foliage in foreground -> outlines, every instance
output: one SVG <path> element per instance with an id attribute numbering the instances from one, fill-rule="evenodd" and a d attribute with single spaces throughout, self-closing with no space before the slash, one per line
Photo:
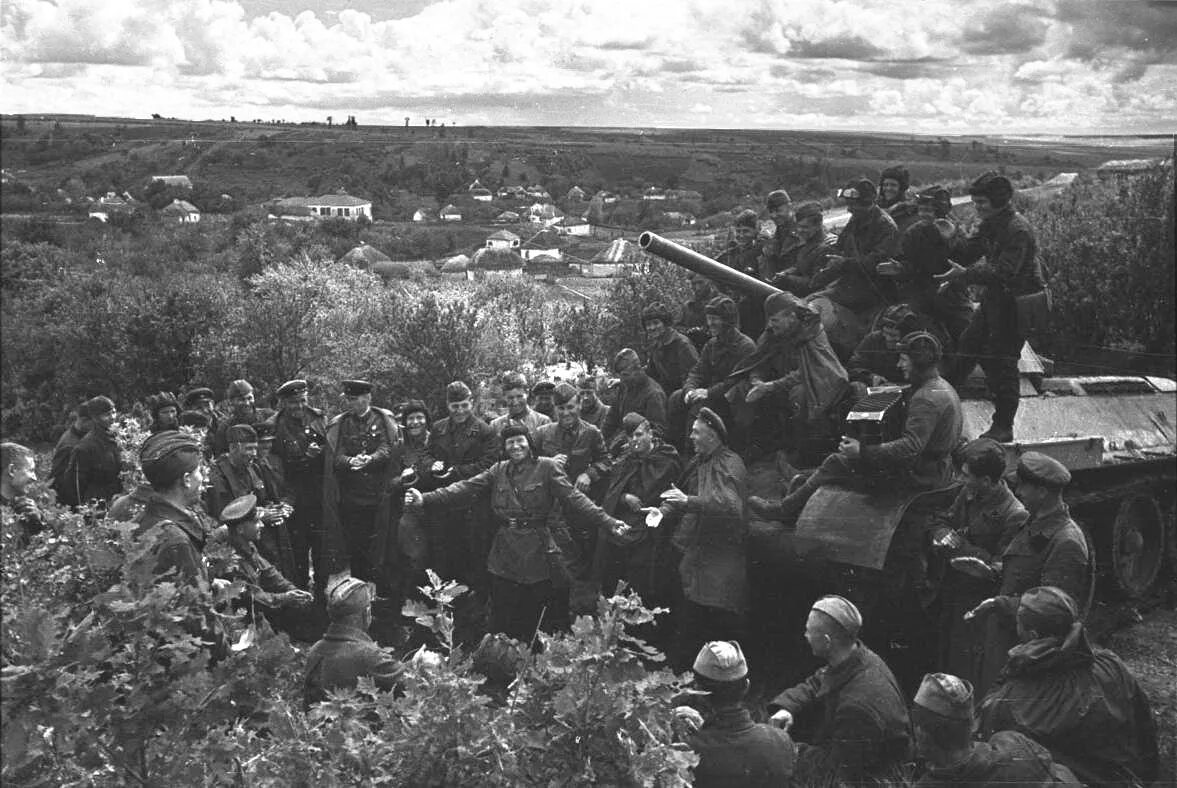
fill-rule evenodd
<path id="1" fill-rule="evenodd" d="M 542 652 L 521 656 L 518 679 L 500 692 L 488 691 L 471 655 L 452 645 L 450 603 L 464 589 L 433 576 L 422 601 L 406 606 L 406 613 L 432 630 L 440 651 L 406 661 L 402 693 L 381 693 L 368 680 L 306 712 L 301 707 L 302 650 L 262 627 L 243 638 L 244 621 L 214 609 L 207 593 L 150 578 L 149 546 L 132 541 L 128 524 L 86 525 L 82 516 L 53 510 L 54 529 L 18 551 L 6 522 L 3 549 L 3 763 L 0 777 L 5 785 L 512 785 L 686 785 L 696 756 L 672 742 L 672 698 L 682 689 L 672 673 L 646 668 L 662 658 L 626 631 L 654 616 L 634 595 L 601 599 L 597 617 L 580 617 L 569 634 L 541 636 Z M 214 661 L 201 634 L 215 615 L 237 646 L 224 660 Z"/>

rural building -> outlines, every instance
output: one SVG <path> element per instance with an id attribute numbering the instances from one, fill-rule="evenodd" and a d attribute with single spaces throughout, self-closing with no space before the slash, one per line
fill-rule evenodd
<path id="1" fill-rule="evenodd" d="M 311 197 L 291 197 L 275 200 L 270 207 L 270 214 L 284 219 L 303 220 L 327 218 L 341 218 L 356 221 L 361 218 L 372 219 L 372 205 L 371 201 L 349 195 L 341 191 L 337 193 Z"/>
<path id="2" fill-rule="evenodd" d="M 703 196 L 699 191 L 680 189 L 666 189 L 666 197 L 668 200 L 683 201 L 703 201 Z"/>
<path id="3" fill-rule="evenodd" d="M 527 187 L 525 194 L 526 198 L 544 202 L 550 202 L 552 198 L 550 194 L 545 188 L 538 184 Z"/>
<path id="4" fill-rule="evenodd" d="M 523 275 L 523 259 L 515 250 L 504 248 L 483 248 L 476 250 L 467 269 L 467 280 L 497 277 L 517 277 Z"/>
<path id="5" fill-rule="evenodd" d="M 1147 159 L 1128 159 L 1107 161 L 1096 168 L 1096 173 L 1102 178 L 1115 178 L 1135 176 L 1161 166 L 1172 167 L 1172 159 L 1150 158 Z"/>
<path id="6" fill-rule="evenodd" d="M 589 262 L 580 264 L 580 271 L 583 276 L 590 277 L 609 277 L 616 276 L 627 270 L 632 270 L 647 257 L 634 243 L 618 237 L 607 247 L 591 258 Z"/>
<path id="7" fill-rule="evenodd" d="M 520 186 L 503 186 L 497 192 L 497 197 L 504 200 L 509 199 L 521 200 L 526 199 L 527 195 L 526 190 Z"/>
<path id="8" fill-rule="evenodd" d="M 529 276 L 536 279 L 545 279 L 551 281 L 560 276 L 567 276 L 571 272 L 568 264 L 561 259 L 550 255 L 540 255 L 527 260 L 525 272 Z"/>
<path id="9" fill-rule="evenodd" d="M 161 209 L 160 216 L 167 220 L 176 221 L 183 224 L 191 224 L 198 223 L 201 219 L 200 211 L 192 204 L 184 200 L 174 199 L 170 204 Z"/>
<path id="10" fill-rule="evenodd" d="M 108 193 L 94 201 L 88 212 L 88 217 L 107 223 L 111 214 L 129 214 L 138 208 L 140 204 L 126 193 L 120 196 L 113 192 Z"/>
<path id="11" fill-rule="evenodd" d="M 362 269 L 372 269 L 377 263 L 386 262 L 391 262 L 391 258 L 387 255 L 374 247 L 366 243 L 362 243 L 353 248 L 341 257 L 338 262 L 349 264 Z"/>
<path id="12" fill-rule="evenodd" d="M 541 257 L 547 257 L 558 261 L 563 259 L 563 253 L 561 249 L 557 248 L 547 248 L 545 249 L 533 248 L 520 249 L 520 253 L 524 261 L 531 261 Z"/>
<path id="13" fill-rule="evenodd" d="M 673 211 L 662 213 L 661 217 L 666 225 L 677 227 L 687 227 L 695 225 L 697 220 L 692 214 L 683 212 Z"/>
<path id="14" fill-rule="evenodd" d="M 192 183 L 188 175 L 153 175 L 150 179 L 149 183 L 153 183 L 160 182 L 167 186 L 172 187 L 188 189 L 192 189 Z"/>
<path id="15" fill-rule="evenodd" d="M 493 223 L 506 224 L 516 223 L 520 221 L 520 216 L 517 212 L 511 211 L 503 211 L 493 219 Z"/>
<path id="16" fill-rule="evenodd" d="M 424 209 L 417 209 L 412 216 L 412 221 L 420 223 L 429 221 L 429 216 Z"/>
<path id="17" fill-rule="evenodd" d="M 443 221 L 459 222 L 462 221 L 462 213 L 457 207 L 452 204 L 447 204 L 439 213 L 439 218 Z"/>
<path id="18" fill-rule="evenodd" d="M 642 192 L 642 199 L 645 201 L 665 201 L 667 198 L 665 191 L 656 187 L 650 187 Z"/>
<path id="19" fill-rule="evenodd" d="M 527 212 L 528 220 L 533 223 L 548 225 L 554 224 L 563 218 L 564 214 L 554 205 L 550 203 L 541 203 L 537 202 L 528 208 Z"/>
<path id="20" fill-rule="evenodd" d="M 616 194 L 605 190 L 600 190 L 594 196 L 594 198 L 599 198 L 603 204 L 615 204 L 619 199 Z"/>
<path id="21" fill-rule="evenodd" d="M 441 274 L 457 274 L 464 278 L 467 270 L 470 264 L 470 258 L 466 255 L 462 254 L 448 258 L 444 262 L 441 268 Z"/>
<path id="22" fill-rule="evenodd" d="M 471 190 L 467 193 L 472 199 L 476 201 L 490 203 L 493 199 L 493 194 L 487 189 L 479 187 Z"/>
<path id="23" fill-rule="evenodd" d="M 486 240 L 485 247 L 489 249 L 517 249 L 521 244 L 521 237 L 507 230 L 499 230 L 489 236 Z"/>
<path id="24" fill-rule="evenodd" d="M 566 216 L 552 226 L 558 234 L 569 236 L 589 236 L 591 233 L 591 227 L 587 220 L 583 218 L 571 216 Z"/>
<path id="25" fill-rule="evenodd" d="M 585 191 L 578 186 L 574 186 L 570 188 L 565 197 L 566 201 L 571 202 L 582 202 L 588 199 Z"/>

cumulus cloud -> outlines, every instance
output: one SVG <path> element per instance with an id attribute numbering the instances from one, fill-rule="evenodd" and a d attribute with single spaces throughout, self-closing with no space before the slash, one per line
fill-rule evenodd
<path id="1" fill-rule="evenodd" d="M 986 10 L 981 18 L 966 27 L 959 39 L 959 46 L 964 52 L 975 55 L 1017 54 L 1030 52 L 1045 42 L 1049 26 L 1042 9 L 1030 5 L 1014 4 L 1003 4 Z"/>

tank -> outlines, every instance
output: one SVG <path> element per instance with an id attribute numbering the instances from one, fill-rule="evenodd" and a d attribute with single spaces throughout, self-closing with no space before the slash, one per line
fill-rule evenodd
<path id="1" fill-rule="evenodd" d="M 1094 556 L 1086 607 L 1094 598 L 1139 599 L 1152 593 L 1166 569 L 1177 570 L 1174 504 L 1177 493 L 1177 382 L 1167 378 L 1140 376 L 1055 377 L 1051 367 L 1026 344 L 1020 362 L 1022 400 L 1015 425 L 1016 441 L 1004 445 L 1010 472 L 1023 452 L 1038 451 L 1056 458 L 1073 473 L 1065 497 L 1073 516 L 1085 531 Z M 948 507 L 959 487 L 904 497 L 889 489 L 858 492 L 831 486 L 821 489 L 810 499 L 793 530 L 776 523 L 752 521 L 752 555 L 774 575 L 811 578 L 820 588 L 838 589 L 866 605 L 886 601 L 898 612 L 927 589 L 912 588 L 909 547 L 920 544 L 919 518 L 910 513 Z M 648 231 L 640 234 L 639 247 L 653 255 L 737 289 L 763 297 L 779 291 L 775 287 Z M 993 413 L 982 374 L 977 369 L 961 391 L 965 439 L 976 438 L 988 428 Z M 757 494 L 779 496 L 787 481 L 769 472 L 752 473 Z M 880 634 L 888 640 L 900 634 L 894 629 Z"/>

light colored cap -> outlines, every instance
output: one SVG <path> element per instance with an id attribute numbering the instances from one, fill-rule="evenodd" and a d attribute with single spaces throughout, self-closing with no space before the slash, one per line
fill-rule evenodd
<path id="1" fill-rule="evenodd" d="M 697 655 L 693 665 L 694 672 L 705 678 L 720 682 L 735 681 L 746 677 L 748 672 L 746 660 L 738 643 L 734 641 L 714 641 L 705 644 Z"/>
<path id="2" fill-rule="evenodd" d="M 973 687 L 969 682 L 949 674 L 935 673 L 925 675 L 917 692 L 914 700 L 914 704 L 948 719 L 973 720 Z"/>
<path id="3" fill-rule="evenodd" d="M 813 604 L 812 609 L 828 616 L 841 626 L 849 635 L 856 636 L 861 629 L 863 621 L 860 613 L 855 605 L 843 597 L 835 595 L 829 595 L 821 598 Z"/>

